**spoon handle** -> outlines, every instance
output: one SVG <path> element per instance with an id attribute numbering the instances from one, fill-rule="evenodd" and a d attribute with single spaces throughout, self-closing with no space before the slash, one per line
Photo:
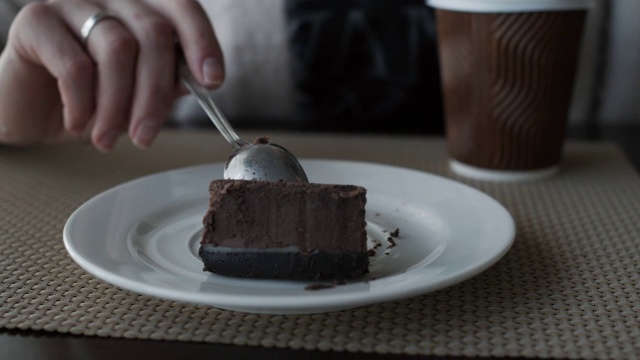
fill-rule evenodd
<path id="1" fill-rule="evenodd" d="M 214 103 L 207 89 L 196 81 L 188 67 L 181 51 L 177 51 L 178 70 L 180 79 L 185 86 L 196 98 L 201 106 L 222 135 L 236 150 L 248 144 L 240 138 L 225 117 Z"/>

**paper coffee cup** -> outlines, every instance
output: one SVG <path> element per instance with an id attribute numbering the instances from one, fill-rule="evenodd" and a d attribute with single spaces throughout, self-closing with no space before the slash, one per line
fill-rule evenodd
<path id="1" fill-rule="evenodd" d="M 460 175 L 484 180 L 505 181 L 535 180 L 553 175 L 560 164 L 586 12 L 591 4 L 589 0 L 429 0 L 428 4 L 436 9 L 436 20 L 448 151 L 451 157 L 451 170 Z"/>

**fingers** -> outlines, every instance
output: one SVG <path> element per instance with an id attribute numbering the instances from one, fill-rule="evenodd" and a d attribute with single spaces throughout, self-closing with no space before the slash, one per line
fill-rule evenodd
<path id="1" fill-rule="evenodd" d="M 122 25 L 115 21 L 102 23 L 103 31 L 96 33 L 89 40 L 88 46 L 98 65 L 97 103 L 95 117 L 95 124 L 91 133 L 91 138 L 95 145 L 104 150 L 110 150 L 114 145 L 118 137 L 126 128 L 131 109 L 134 91 L 137 50 L 137 43 L 135 39 Z"/>
<path id="2" fill-rule="evenodd" d="M 176 36 L 180 39 L 190 68 L 202 84 L 211 88 L 220 86 L 224 78 L 222 54 L 211 23 L 200 5 L 194 0 L 119 1 L 116 7 L 113 1 L 99 0 L 100 5 L 106 7 L 120 19 L 137 39 L 139 48 L 134 99 L 131 111 L 131 121 L 129 125 L 129 135 L 138 147 L 145 148 L 151 145 L 171 109 L 176 96 L 184 92 L 177 84 L 175 51 L 174 47 Z"/>
<path id="3" fill-rule="evenodd" d="M 224 73 L 222 53 L 210 22 L 201 6 L 194 0 L 63 0 L 51 0 L 26 7 L 23 17 L 25 21 L 19 38 L 24 40 L 23 51 L 35 64 L 44 67 L 57 81 L 58 92 L 64 106 L 64 127 L 68 132 L 77 134 L 90 132 L 91 139 L 97 148 L 106 151 L 113 147 L 119 134 L 128 129 L 130 137 L 137 146 L 145 149 L 152 143 L 171 109 L 175 98 L 184 92 L 176 78 L 175 39 L 179 38 L 189 66 L 198 81 L 210 88 L 218 87 L 224 79 Z M 88 18 L 105 9 L 116 17 L 103 19 L 94 26 L 85 45 L 80 40 L 80 30 Z"/>
<path id="4" fill-rule="evenodd" d="M 173 26 L 168 20 L 143 3 L 123 1 L 111 10 L 127 27 L 139 44 L 135 81 L 134 100 L 131 111 L 131 121 L 129 125 L 129 134 L 133 141 L 138 147 L 145 148 L 150 145 L 161 128 L 164 121 L 171 109 L 175 96 L 176 81 L 175 74 L 176 67 L 174 45 L 175 34 Z"/>
<path id="5" fill-rule="evenodd" d="M 155 0 L 147 2 L 120 2 L 111 9 L 136 37 L 139 43 L 139 50 L 135 94 L 129 133 L 135 144 L 142 148 L 148 147 L 156 136 L 176 97 L 176 62 L 174 49 L 176 36 L 180 39 L 192 71 L 203 85 L 210 87 L 218 87 L 225 77 L 222 65 L 222 55 L 211 24 L 204 11 L 196 1 Z M 103 0 L 101 5 L 108 6 L 112 2 Z"/>
<path id="6" fill-rule="evenodd" d="M 135 37 L 118 21 L 111 19 L 100 22 L 100 31 L 95 31 L 87 41 L 87 48 L 97 64 L 96 111 L 93 119 L 95 123 L 91 132 L 91 138 L 93 142 L 99 149 L 107 151 L 114 146 L 118 137 L 126 128 L 131 112 L 134 92 L 138 47 Z"/>
<path id="7" fill-rule="evenodd" d="M 137 40 L 121 22 L 113 19 L 104 19 L 99 22 L 91 33 L 86 44 L 87 49 L 95 63 L 97 74 L 95 78 L 95 110 L 93 116 L 93 126 L 90 136 L 92 141 L 98 149 L 105 151 L 112 149 L 127 123 L 130 116 L 137 59 Z M 86 1 L 72 0 L 50 2 L 55 12 L 68 24 L 70 28 L 79 30 L 88 18 L 102 10 L 99 6 Z"/>
<path id="8" fill-rule="evenodd" d="M 10 43 L 14 50 L 29 64 L 40 64 L 57 80 L 59 92 L 64 109 L 64 126 L 67 131 L 77 134 L 82 132 L 94 112 L 95 104 L 94 77 L 95 71 L 93 62 L 91 58 L 77 41 L 64 22 L 47 5 L 34 3 L 24 8 L 16 19 L 10 37 Z M 21 92 L 37 98 L 40 93 L 40 103 L 52 100 L 48 98 L 58 95 L 46 90 L 45 86 L 37 86 L 33 89 L 26 89 L 31 84 L 37 84 L 41 82 L 43 77 L 35 78 L 38 72 L 34 70 L 29 74 L 29 78 L 15 85 L 22 90 Z M 49 128 L 49 124 L 28 123 L 23 125 L 29 127 L 31 132 Z"/>
<path id="9" fill-rule="evenodd" d="M 223 57 L 221 49 L 211 23 L 204 10 L 196 0 L 184 0 L 180 1 L 170 0 L 161 1 L 151 0 L 145 1 L 152 6 L 172 23 L 177 32 L 189 66 L 196 78 L 202 85 L 212 88 L 220 86 L 225 78 Z"/>

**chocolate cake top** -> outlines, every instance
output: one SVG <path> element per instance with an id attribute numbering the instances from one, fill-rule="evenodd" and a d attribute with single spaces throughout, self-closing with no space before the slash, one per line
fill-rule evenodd
<path id="1" fill-rule="evenodd" d="M 353 251 L 366 252 L 365 208 L 367 190 L 360 186 L 305 183 L 279 182 L 270 182 L 255 180 L 213 180 L 210 185 L 210 208 L 204 219 L 205 231 L 202 242 L 223 247 L 265 249 L 296 247 L 300 252 L 309 252 L 316 250 L 331 252 Z"/>

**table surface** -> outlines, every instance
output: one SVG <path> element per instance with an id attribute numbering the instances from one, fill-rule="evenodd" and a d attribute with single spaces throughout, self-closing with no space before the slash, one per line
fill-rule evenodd
<path id="1" fill-rule="evenodd" d="M 447 358 L 435 356 L 387 355 L 379 354 L 286 349 L 204 343 L 169 341 L 135 340 L 72 335 L 53 332 L 12 329 L 0 329 L 0 358 L 31 359 L 100 359 L 104 358 L 137 359 L 143 352 L 148 358 L 161 359 L 183 358 L 188 356 L 201 357 L 214 355 L 218 358 L 233 359 L 242 359 L 252 357 L 262 357 L 284 359 L 337 359 L 416 358 Z M 638 171 L 640 167 L 640 146 L 636 139 L 640 139 L 640 128 L 612 128 L 600 131 L 596 136 L 578 131 L 572 134 L 571 139 L 587 140 L 594 143 L 605 141 L 617 143 Z"/>

